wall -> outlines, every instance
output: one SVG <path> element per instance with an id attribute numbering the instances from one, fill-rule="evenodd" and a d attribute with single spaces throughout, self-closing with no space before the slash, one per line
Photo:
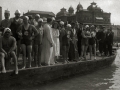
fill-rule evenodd
<path id="1" fill-rule="evenodd" d="M 2 20 L 2 7 L 0 5 L 0 23 Z"/>

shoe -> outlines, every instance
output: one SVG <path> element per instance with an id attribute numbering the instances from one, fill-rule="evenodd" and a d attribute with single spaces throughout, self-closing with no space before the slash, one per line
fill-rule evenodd
<path id="1" fill-rule="evenodd" d="M 25 67 L 25 66 L 21 68 L 23 69 L 27 68 Z"/>

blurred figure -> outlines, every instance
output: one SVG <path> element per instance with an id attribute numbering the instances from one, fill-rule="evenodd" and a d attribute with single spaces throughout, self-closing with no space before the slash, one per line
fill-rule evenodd
<path id="1" fill-rule="evenodd" d="M 105 38 L 104 27 L 101 27 L 98 33 L 97 40 L 98 38 L 99 46 L 99 50 L 101 57 L 103 55 L 104 49 L 104 44 Z"/>
<path id="2" fill-rule="evenodd" d="M 86 61 L 86 55 L 87 49 L 89 45 L 89 38 L 91 38 L 91 35 L 89 30 L 89 26 L 87 25 L 86 25 L 82 32 L 82 36 L 81 45 L 81 50 L 82 48 L 81 53 L 81 59 L 80 57 L 81 60 L 85 58 Z M 83 56 L 84 56 L 84 57 L 83 58 Z"/>
<path id="3" fill-rule="evenodd" d="M 4 15 L 5 19 L 1 21 L 0 26 L 0 37 L 4 31 L 5 28 L 9 28 L 11 24 L 11 20 L 9 19 L 10 15 L 10 11 L 9 10 L 5 10 Z"/>
<path id="4" fill-rule="evenodd" d="M 33 21 L 33 25 L 36 26 L 38 25 L 38 20 L 40 19 L 40 15 L 38 13 L 37 15 L 36 13 L 35 18 Z"/>
<path id="5" fill-rule="evenodd" d="M 108 52 L 110 57 L 112 55 L 112 51 L 113 41 L 114 33 L 113 33 L 111 28 L 109 29 L 108 29 L 106 37 L 106 46 L 107 48 L 106 53 L 108 56 Z"/>
<path id="6" fill-rule="evenodd" d="M 59 32 L 58 27 L 58 23 L 56 22 L 54 22 L 52 27 L 53 29 L 52 28 L 53 32 L 53 38 L 55 45 L 54 51 L 55 57 L 54 61 L 56 62 L 54 63 L 57 63 L 56 58 L 57 60 L 60 55 L 60 48 L 59 35 L 60 35 Z"/>
<path id="7" fill-rule="evenodd" d="M 63 44 L 62 40 L 63 42 L 63 37 L 65 29 L 64 26 L 64 22 L 62 21 L 60 21 L 60 25 L 59 29 L 60 33 L 59 37 L 60 41 L 60 54 L 61 56 L 63 51 L 63 47 L 62 44 L 63 46 L 62 42 Z"/>
<path id="8" fill-rule="evenodd" d="M 78 40 L 77 45 L 78 49 L 79 57 L 81 56 L 81 44 L 82 34 L 81 36 L 83 28 L 83 24 L 81 23 L 80 22 L 79 27 L 77 31 L 77 36 Z"/>
<path id="9" fill-rule="evenodd" d="M 69 63 L 68 58 L 68 56 L 70 44 L 71 37 L 70 39 L 71 29 L 71 25 L 69 24 L 67 24 L 67 26 L 65 30 L 63 31 L 62 32 L 63 35 L 62 40 L 62 52 L 63 60 L 63 64 L 68 63 Z"/>
<path id="10" fill-rule="evenodd" d="M 89 43 L 90 55 L 90 61 L 92 58 L 91 59 L 92 56 L 92 51 L 94 51 L 94 60 L 96 60 L 96 34 L 94 25 L 92 25 L 91 28 L 90 35 L 91 33 L 91 38 L 89 38 Z"/>
<path id="11" fill-rule="evenodd" d="M 15 11 L 15 16 L 12 20 L 11 23 L 10 28 L 12 32 L 12 36 L 16 39 L 17 43 L 17 59 L 18 59 L 20 52 L 21 46 L 21 42 L 19 37 L 18 36 L 17 31 L 19 27 L 23 22 L 23 21 L 20 17 L 21 12 L 18 10 Z"/>
<path id="12" fill-rule="evenodd" d="M 52 34 L 52 27 L 51 29 L 52 19 L 51 18 L 47 18 L 47 23 L 44 25 L 43 30 L 44 28 L 43 32 L 43 36 L 42 45 L 41 58 L 41 63 L 49 66 L 51 62 L 53 51 L 54 42 Z"/>
<path id="13" fill-rule="evenodd" d="M 70 42 L 69 55 L 68 54 L 69 58 L 69 61 L 77 61 L 79 57 L 78 52 L 77 43 L 78 39 L 77 38 L 77 33 L 75 32 L 77 32 L 75 28 L 75 24 L 74 21 L 71 25 L 71 29 L 70 36 L 71 39 Z"/>
<path id="14" fill-rule="evenodd" d="M 38 14 L 36 14 L 35 17 L 35 19 L 33 19 L 33 24 L 35 27 L 38 26 L 38 20 L 40 19 L 40 15 Z M 33 46 L 32 49 L 32 60 L 36 61 L 34 59 L 34 55 L 35 57 L 34 53 L 35 55 L 35 50 L 34 46 L 35 48 L 34 44 L 35 46 L 34 41 L 33 39 L 32 46 Z"/>
<path id="15" fill-rule="evenodd" d="M 2 73 L 6 73 L 5 62 L 10 62 L 10 60 L 12 57 L 15 63 L 15 74 L 18 74 L 18 68 L 17 63 L 18 65 L 17 61 L 17 57 L 15 53 L 16 46 L 16 42 L 15 38 L 11 36 L 11 30 L 9 28 L 5 28 L 3 33 L 3 37 L 0 37 L 0 59 L 2 66 Z"/>
<path id="16" fill-rule="evenodd" d="M 33 19 L 32 15 L 27 16 L 29 17 L 29 24 L 34 25 L 33 20 Z"/>
<path id="17" fill-rule="evenodd" d="M 19 36 L 20 38 L 21 36 L 21 46 L 23 54 L 23 68 L 21 69 L 25 69 L 26 67 L 26 61 L 28 55 L 29 66 L 28 66 L 30 69 L 31 65 L 31 60 L 32 46 L 32 42 L 34 38 L 38 35 L 38 33 L 35 27 L 34 26 L 29 24 L 29 17 L 28 16 L 24 16 L 23 19 L 23 23 L 19 28 L 17 32 Z"/>
<path id="18" fill-rule="evenodd" d="M 38 22 L 38 26 L 37 24 L 36 28 L 38 32 L 38 35 L 35 37 L 34 42 L 34 46 L 33 47 L 35 51 L 34 57 L 35 63 L 36 68 L 37 66 L 41 66 L 41 57 L 40 59 L 41 55 L 41 51 L 42 47 L 41 49 L 42 45 L 43 33 L 43 26 L 42 28 L 43 19 L 39 19 Z"/>

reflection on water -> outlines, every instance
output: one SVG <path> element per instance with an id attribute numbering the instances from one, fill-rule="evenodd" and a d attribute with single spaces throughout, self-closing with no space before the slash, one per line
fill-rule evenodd
<path id="1" fill-rule="evenodd" d="M 112 66 L 105 69 L 100 70 L 96 72 L 86 75 L 82 76 L 76 76 L 68 79 L 62 80 L 56 82 L 50 83 L 46 85 L 37 87 L 33 87 L 29 89 L 22 89 L 25 90 L 120 90 L 120 57 L 118 56 L 117 56 L 115 61 Z M 118 52 L 120 53 L 120 49 Z"/>

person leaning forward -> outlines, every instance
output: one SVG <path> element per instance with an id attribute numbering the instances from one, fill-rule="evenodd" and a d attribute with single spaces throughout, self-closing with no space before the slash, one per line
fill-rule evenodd
<path id="1" fill-rule="evenodd" d="M 17 57 L 15 53 L 16 46 L 16 42 L 15 38 L 11 36 L 11 29 L 7 28 L 5 28 L 3 34 L 2 38 L 1 36 L 0 39 L 0 59 L 2 66 L 2 73 L 6 73 L 5 62 L 6 61 L 7 63 L 9 59 L 10 60 L 12 57 L 15 63 L 15 74 L 18 74 Z"/>

